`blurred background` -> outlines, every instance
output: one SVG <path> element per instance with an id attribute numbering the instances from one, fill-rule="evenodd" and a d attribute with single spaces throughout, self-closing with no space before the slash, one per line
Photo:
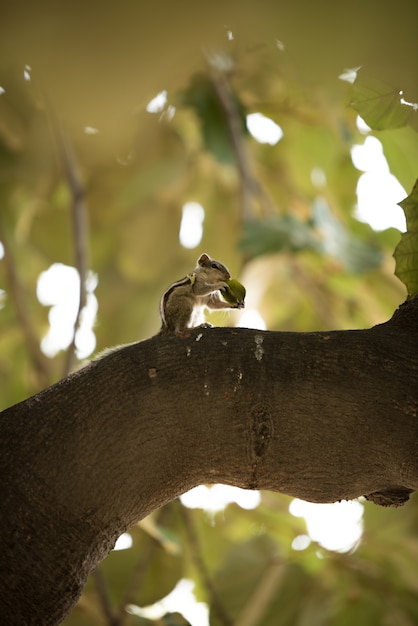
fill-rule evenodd
<path id="1" fill-rule="evenodd" d="M 406 296 L 406 289 L 394 275 L 393 253 L 406 223 L 398 203 L 410 193 L 418 174 L 418 52 L 415 1 L 329 3 L 257 1 L 148 3 L 147 2 L 8 2 L 0 11 L 0 410 L 51 384 L 105 348 L 150 337 L 159 330 L 159 299 L 169 284 L 191 271 L 202 251 L 223 262 L 248 289 L 244 312 L 211 314 L 211 323 L 284 331 L 363 328 L 386 321 Z M 318 625 L 418 624 L 417 505 L 414 499 L 401 510 L 386 510 L 361 502 L 314 506 L 281 495 L 202 486 L 144 520 L 127 534 L 91 577 L 80 603 L 65 623 L 69 626 L 157 624 Z"/>

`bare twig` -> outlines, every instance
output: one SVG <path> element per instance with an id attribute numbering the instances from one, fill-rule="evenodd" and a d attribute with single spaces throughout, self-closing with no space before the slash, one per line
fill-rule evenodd
<path id="1" fill-rule="evenodd" d="M 224 626 L 233 626 L 233 621 L 226 610 L 211 579 L 203 558 L 192 517 L 188 509 L 180 504 L 180 509 L 189 543 L 192 558 L 207 590 L 213 609 L 217 614 L 219 619 Z"/>
<path id="2" fill-rule="evenodd" d="M 273 599 L 277 594 L 278 588 L 283 578 L 285 567 L 282 561 L 277 556 L 272 558 L 254 591 L 248 599 L 237 622 L 241 626 L 256 626 L 261 623 L 266 612 Z"/>
<path id="3" fill-rule="evenodd" d="M 291 276 L 300 289 L 300 292 L 305 295 L 309 295 L 310 306 L 316 313 L 326 327 L 332 328 L 335 323 L 335 319 L 330 304 L 331 299 L 323 287 L 304 270 L 300 262 L 298 257 L 294 257 L 287 260 L 287 266 L 290 270 Z"/>
<path id="4" fill-rule="evenodd" d="M 85 202 L 85 190 L 80 176 L 72 147 L 68 138 L 60 126 L 55 125 L 56 134 L 65 174 L 72 199 L 70 210 L 72 219 L 73 229 L 73 238 L 75 254 L 75 266 L 78 271 L 80 283 L 79 292 L 79 303 L 75 321 L 72 340 L 66 355 L 64 370 L 64 375 L 68 374 L 72 367 L 75 357 L 75 353 L 76 335 L 80 325 L 82 313 L 87 301 L 86 282 L 88 266 L 88 241 L 87 212 Z"/>
<path id="5" fill-rule="evenodd" d="M 242 204 L 242 215 L 244 220 L 252 219 L 253 215 L 252 203 L 254 198 L 258 198 L 268 214 L 274 212 L 271 200 L 253 173 L 253 168 L 243 133 L 241 120 L 230 85 L 224 72 L 215 69 L 212 64 L 210 74 L 212 83 L 216 94 L 224 112 L 230 134 L 231 144 L 234 151 L 241 182 Z"/>
<path id="6" fill-rule="evenodd" d="M 95 582 L 97 592 L 99 596 L 101 607 L 107 623 L 110 626 L 120 626 L 121 622 L 118 616 L 114 613 L 109 596 L 106 584 L 101 570 L 99 565 L 93 570 L 91 574 Z"/>
<path id="7" fill-rule="evenodd" d="M 118 613 L 120 624 L 122 624 L 124 616 L 126 616 L 126 606 L 130 604 L 134 604 L 135 595 L 140 587 L 155 551 L 159 545 L 158 540 L 150 537 L 150 541 L 146 545 L 142 552 L 133 572 L 129 585 L 126 590 L 125 594 Z M 170 507 L 166 506 L 161 508 L 156 519 L 156 523 L 158 524 L 165 520 L 170 511 Z"/>
<path id="8" fill-rule="evenodd" d="M 39 344 L 39 339 L 35 331 L 30 318 L 25 300 L 24 291 L 19 278 L 14 260 L 12 251 L 5 231 L 0 222 L 0 239 L 4 248 L 4 261 L 9 292 L 14 303 L 16 311 L 16 315 L 24 336 L 29 355 L 32 362 L 39 386 L 44 387 L 48 384 L 49 377 L 49 373 L 46 362 L 41 352 Z"/>

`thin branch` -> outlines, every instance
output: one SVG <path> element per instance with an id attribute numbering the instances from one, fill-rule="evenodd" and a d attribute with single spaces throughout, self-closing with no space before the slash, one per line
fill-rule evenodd
<path id="1" fill-rule="evenodd" d="M 135 603 L 134 598 L 137 591 L 140 587 L 155 551 L 159 544 L 158 540 L 150 536 L 150 540 L 142 551 L 141 555 L 136 565 L 129 584 L 127 588 L 118 613 L 120 625 L 123 623 L 123 619 L 126 615 L 125 609 L 127 605 Z M 171 509 L 167 505 L 159 511 L 156 519 L 156 523 L 159 524 L 166 518 Z"/>
<path id="2" fill-rule="evenodd" d="M 68 374 L 74 364 L 75 354 L 76 335 L 80 326 L 82 313 L 87 301 L 86 282 L 88 267 L 88 242 L 87 211 L 85 201 L 85 191 L 77 165 L 73 150 L 68 138 L 60 126 L 55 125 L 56 134 L 58 142 L 62 160 L 64 172 L 71 195 L 72 200 L 70 209 L 71 213 L 73 228 L 73 239 L 75 255 L 75 266 L 78 271 L 80 283 L 79 292 L 79 304 L 74 325 L 72 341 L 67 351 L 64 369 L 64 375 Z"/>
<path id="3" fill-rule="evenodd" d="M 191 514 L 187 508 L 180 504 L 180 509 L 184 524 L 191 551 L 191 555 L 208 593 L 212 607 L 217 614 L 220 621 L 224 626 L 233 626 L 233 621 L 226 610 L 212 581 L 202 555 L 198 538 Z"/>
<path id="4" fill-rule="evenodd" d="M 332 328 L 335 320 L 330 304 L 330 299 L 313 278 L 305 272 L 300 262 L 298 257 L 287 258 L 287 266 L 289 269 L 292 277 L 300 289 L 300 291 L 304 296 L 308 295 L 311 307 L 316 313 L 321 320 L 325 327 Z"/>
<path id="5" fill-rule="evenodd" d="M 210 74 L 211 80 L 216 94 L 224 112 L 230 135 L 231 142 L 235 155 L 241 182 L 242 204 L 242 211 L 243 219 L 247 220 L 253 217 L 252 203 L 254 198 L 258 198 L 268 213 L 273 213 L 274 209 L 273 204 L 262 186 L 254 175 L 252 163 L 242 130 L 242 121 L 230 86 L 224 72 L 215 69 L 212 64 Z"/>
<path id="6" fill-rule="evenodd" d="M 136 565 L 130 581 L 118 611 L 118 623 L 123 624 L 123 621 L 126 616 L 126 607 L 130 604 L 137 604 L 133 600 L 137 591 L 141 585 L 158 544 L 157 540 L 151 540 L 143 551 Z"/>
<path id="7" fill-rule="evenodd" d="M 285 570 L 283 562 L 276 556 L 270 561 L 259 582 L 245 604 L 237 623 L 241 626 L 256 626 L 261 623 L 266 612 L 273 599 L 277 594 L 278 587 L 283 577 Z"/>
<path id="8" fill-rule="evenodd" d="M 9 242 L 1 223 L 0 224 L 0 239 L 4 248 L 4 256 L 3 261 L 5 266 L 8 289 L 15 306 L 17 318 L 23 333 L 30 358 L 32 362 L 39 386 L 44 387 L 48 384 L 49 376 L 48 367 L 39 347 L 39 339 L 35 331 L 29 315 L 27 305 L 25 301 L 24 290 L 20 281 Z"/>
<path id="9" fill-rule="evenodd" d="M 99 596 L 100 602 L 105 619 L 109 626 L 120 626 L 121 622 L 118 616 L 114 612 L 111 603 L 107 588 L 100 565 L 99 565 L 90 573 L 95 582 L 97 592 Z"/>

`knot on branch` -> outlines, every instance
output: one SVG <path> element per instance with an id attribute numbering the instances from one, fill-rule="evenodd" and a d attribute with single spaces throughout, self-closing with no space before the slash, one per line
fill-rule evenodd
<path id="1" fill-rule="evenodd" d="M 250 411 L 249 436 L 249 453 L 251 460 L 252 474 L 249 488 L 256 489 L 258 484 L 258 477 L 257 477 L 259 466 L 265 456 L 270 444 L 273 433 L 273 422 L 270 409 L 268 405 L 259 403 L 253 406 Z"/>
<path id="2" fill-rule="evenodd" d="M 398 507 L 404 505 L 409 499 L 410 495 L 414 491 L 406 488 L 401 487 L 397 488 L 381 491 L 372 493 L 364 496 L 366 499 L 378 505 L 388 507 Z"/>

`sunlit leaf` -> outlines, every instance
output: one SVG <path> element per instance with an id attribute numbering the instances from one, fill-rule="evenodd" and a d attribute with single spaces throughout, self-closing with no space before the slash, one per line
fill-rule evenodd
<path id="1" fill-rule="evenodd" d="M 418 293 L 418 179 L 410 195 L 399 203 L 405 212 L 407 227 L 407 232 L 402 234 L 401 239 L 395 250 L 394 256 L 396 263 L 395 273 L 406 287 L 409 295 L 412 296 Z"/>
<path id="2" fill-rule="evenodd" d="M 359 113 L 369 127 L 375 130 L 380 130 L 392 128 L 398 128 L 406 125 L 410 119 L 411 115 L 416 114 L 413 109 L 402 102 L 402 92 L 378 81 L 359 72 L 353 88 L 353 97 L 350 103 L 351 107 Z"/>
<path id="3" fill-rule="evenodd" d="M 394 129 L 379 133 L 379 139 L 383 146 L 384 153 L 389 165 L 390 171 L 398 180 L 405 190 L 412 188 L 416 178 L 417 173 L 418 153 L 418 137 L 417 132 L 412 129 L 410 125 L 399 129 Z"/>

